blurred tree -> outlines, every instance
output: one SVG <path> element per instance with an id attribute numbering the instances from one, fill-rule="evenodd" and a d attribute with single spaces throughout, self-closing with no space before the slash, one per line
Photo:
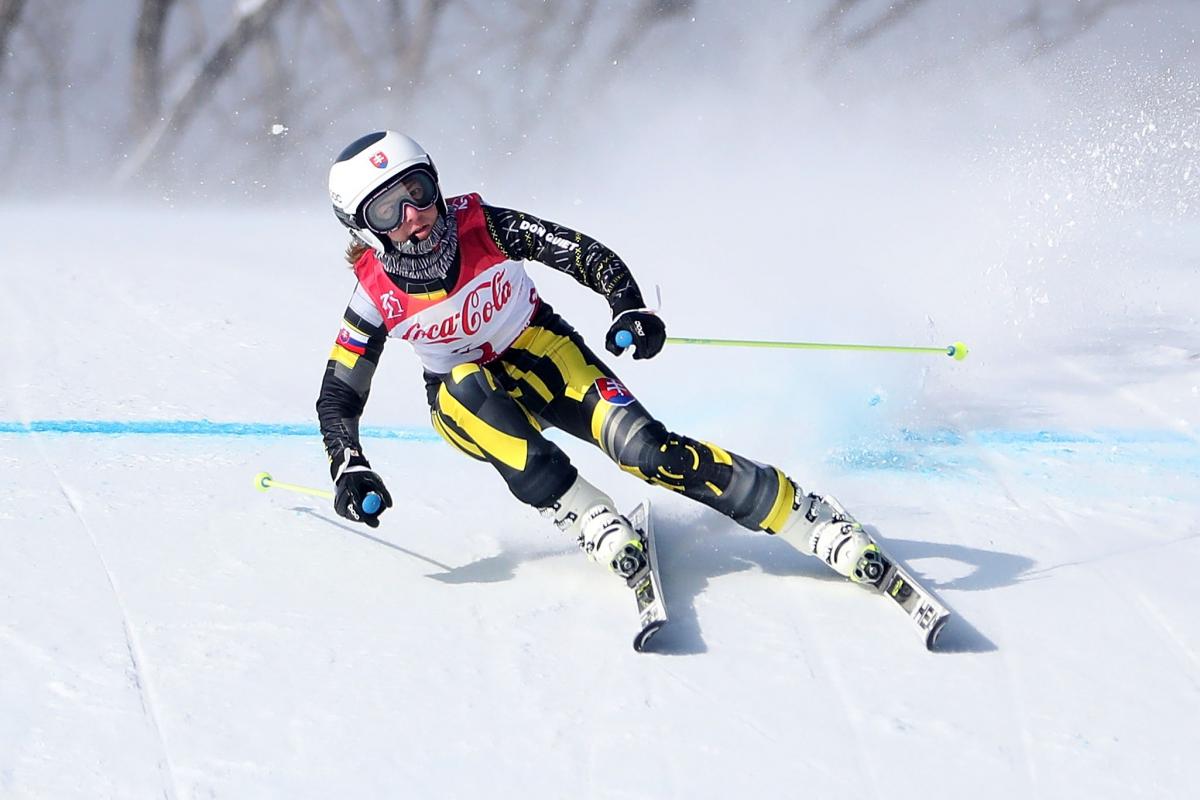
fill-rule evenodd
<path id="1" fill-rule="evenodd" d="M 184 90 L 165 113 L 144 132 L 130 157 L 119 169 L 116 176 L 117 183 L 121 184 L 142 173 L 149 164 L 159 162 L 159 157 L 170 145 L 172 135 L 182 131 L 212 96 L 221 80 L 231 71 L 248 47 L 267 32 L 275 18 L 291 0 L 252 0 L 236 7 L 233 25 L 204 61 Z M 158 0 L 147 0 L 143 6 L 143 15 L 162 13 L 165 22 L 165 10 L 158 7 L 164 4 Z M 161 59 L 161 20 L 158 35 L 147 39 L 147 44 L 156 48 Z M 138 44 L 143 41 L 139 35 Z"/>
<path id="2" fill-rule="evenodd" d="M 744 10 L 716 6 L 719 0 L 384 0 L 110 0 L 99 5 L 70 0 L 39 4 L 34 14 L 25 0 L 0 0 L 0 113 L 6 124 L 0 131 L 0 182 L 12 185 L 45 168 L 72 169 L 74 177 L 111 177 L 136 186 L 252 185 L 287 176 L 311 186 L 311 175 L 298 175 L 296 163 L 327 154 L 342 125 L 391 124 L 453 132 L 458 143 L 502 153 L 564 139 L 574 130 L 605 123 L 607 93 L 637 84 L 653 92 L 660 65 L 704 66 L 717 51 L 722 65 L 738 64 L 742 39 L 710 39 L 731 18 L 765 31 L 783 55 L 796 42 L 792 65 L 808 65 L 831 87 L 835 67 L 865 78 L 863 91 L 947 70 L 989 51 L 1006 50 L 1017 60 L 1035 60 L 1100 28 L 1121 9 L 1152 0 L 1015 0 L 1009 3 L 962 4 L 951 0 L 825 0 L 809 3 L 747 4 Z M 32 166 L 48 135 L 57 150 L 53 165 Z M 1154 0 L 1160 6 L 1197 0 Z"/>
<path id="3" fill-rule="evenodd" d="M 1039 57 L 1074 40 L 1095 28 L 1108 13 L 1120 7 L 1138 4 L 1143 0 L 1077 0 L 1071 3 L 1048 3 L 1043 0 L 1030 0 L 1025 12 L 1014 19 L 1011 31 L 1025 30 L 1033 35 L 1025 61 Z"/>
<path id="4" fill-rule="evenodd" d="M 138 14 L 134 44 L 132 110 L 134 131 L 141 132 L 148 130 L 159 115 L 161 109 L 163 85 L 163 68 L 162 49 L 168 13 L 176 0 L 142 0 L 141 10 Z"/>
<path id="5" fill-rule="evenodd" d="M 835 0 L 821 16 L 813 30 L 814 35 L 832 38 L 840 48 L 849 49 L 860 47 L 887 31 L 915 11 L 926 0 L 903 0 L 887 3 L 884 8 L 871 12 L 862 25 L 846 34 L 841 33 L 845 22 L 856 8 L 862 6 L 861 0 Z"/>
<path id="6" fill-rule="evenodd" d="M 62 43 L 75 34 L 73 16 L 78 4 L 73 0 L 37 7 L 35 13 L 21 0 L 0 0 L 0 7 L 5 24 L 0 27 L 6 43 L 3 50 L 5 67 L 3 75 L 6 91 L 1 94 L 3 117 L 12 136 L 5 148 L 5 164 L 0 170 L 0 183 L 15 184 L 10 174 L 13 166 L 32 152 L 54 152 L 54 163 L 61 165 L 72 163 L 75 156 L 67 146 L 67 133 L 75 100 L 83 89 L 84 82 L 72 81 L 70 62 L 81 63 L 92 76 L 104 74 L 106 65 L 86 55 L 73 52 Z M 28 130 L 34 126 L 39 129 L 35 132 Z"/>
<path id="7" fill-rule="evenodd" d="M 390 28 L 401 36 L 392 51 L 396 59 L 396 76 L 400 79 L 397 83 L 401 88 L 400 101 L 410 98 L 421 84 L 437 42 L 436 31 L 439 20 L 450 4 L 449 0 L 419 0 L 410 21 L 399 20 L 400 2 L 393 3 L 395 20 Z"/>
<path id="8" fill-rule="evenodd" d="M 819 73 L 827 71 L 836 63 L 848 58 L 856 51 L 877 43 L 904 51 L 906 42 L 901 23 L 915 22 L 908 32 L 937 30 L 941 43 L 931 48 L 926 40 L 920 47 L 907 40 L 910 49 L 922 52 L 911 69 L 913 75 L 932 71 L 936 66 L 950 67 L 999 45 L 1015 45 L 1025 53 L 1020 60 L 1029 61 L 1071 42 L 1095 28 L 1113 10 L 1146 2 L 1142 0 L 1023 0 L 1009 4 L 989 4 L 966 8 L 959 3 L 924 0 L 831 0 L 816 17 L 806 38 L 809 59 Z"/>
<path id="9" fill-rule="evenodd" d="M 8 43 L 10 35 L 18 23 L 25 0 L 0 0 L 0 79 L 3 79 L 4 68 L 9 58 Z"/>
<path id="10" fill-rule="evenodd" d="M 642 0 L 628 17 L 626 22 L 610 50 L 608 59 L 615 60 L 626 57 L 637 48 L 654 26 L 692 12 L 695 8 L 695 0 Z"/>

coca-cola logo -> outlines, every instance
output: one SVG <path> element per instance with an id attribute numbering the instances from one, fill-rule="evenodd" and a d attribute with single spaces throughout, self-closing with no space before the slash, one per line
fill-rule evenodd
<path id="1" fill-rule="evenodd" d="M 469 289 L 464 295 L 459 310 L 441 319 L 425 324 L 415 320 L 400 337 L 406 341 L 429 343 L 448 343 L 457 341 L 464 336 L 471 336 L 477 333 L 495 317 L 508 303 L 511 298 L 513 289 L 511 281 L 507 280 L 505 270 L 499 270 L 488 280 L 482 281 Z"/>

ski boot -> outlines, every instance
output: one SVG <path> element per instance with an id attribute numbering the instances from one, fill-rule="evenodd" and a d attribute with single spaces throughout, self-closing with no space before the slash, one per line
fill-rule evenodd
<path id="1" fill-rule="evenodd" d="M 888 564 L 880 550 L 856 520 L 832 497 L 811 494 L 804 495 L 799 487 L 794 485 L 795 495 L 792 513 L 777 535 L 797 549 L 821 559 L 837 572 L 854 582 L 878 588 L 887 570 Z"/>
<path id="2" fill-rule="evenodd" d="M 611 571 L 628 581 L 643 572 L 648 566 L 645 548 L 639 535 L 624 516 L 615 511 L 613 500 L 580 476 L 555 504 L 540 510 L 542 515 L 551 518 L 559 529 L 573 537 L 591 560 L 606 564 Z"/>

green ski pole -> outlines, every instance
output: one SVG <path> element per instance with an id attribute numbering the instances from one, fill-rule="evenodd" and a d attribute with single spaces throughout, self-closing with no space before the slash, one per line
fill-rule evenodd
<path id="1" fill-rule="evenodd" d="M 269 489 L 276 488 L 322 498 L 333 501 L 334 497 L 333 491 L 303 486 L 274 480 L 268 472 L 260 472 L 254 476 L 254 486 L 260 491 L 265 492 Z M 368 514 L 376 514 L 382 505 L 382 499 L 376 492 L 369 492 L 363 500 L 361 509 Z"/>
<path id="2" fill-rule="evenodd" d="M 673 344 L 798 349 L 912 353 L 927 353 L 947 355 L 961 362 L 968 354 L 969 350 L 964 342 L 958 341 L 945 347 L 922 347 L 908 346 L 779 341 L 747 340 L 678 337 L 667 337 L 665 342 Z M 627 347 L 633 343 L 632 334 L 624 330 L 617 332 L 615 340 L 619 347 Z"/>
<path id="3" fill-rule="evenodd" d="M 969 352 L 966 343 L 959 341 L 945 347 L 929 347 L 806 342 L 717 339 L 678 337 L 667 337 L 666 342 L 676 344 L 684 344 L 796 349 L 920 353 L 944 354 L 958 361 L 964 360 Z"/>

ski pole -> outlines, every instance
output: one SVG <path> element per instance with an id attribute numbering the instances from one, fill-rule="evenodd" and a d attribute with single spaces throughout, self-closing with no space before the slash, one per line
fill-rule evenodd
<path id="1" fill-rule="evenodd" d="M 799 349 L 824 350 L 841 350 L 887 352 L 934 353 L 947 355 L 958 361 L 964 360 L 969 351 L 965 343 L 959 341 L 945 347 L 917 347 L 907 346 L 804 342 L 720 339 L 704 338 L 667 337 L 665 342 L 673 344 L 682 344 Z M 625 348 L 633 344 L 633 336 L 628 330 L 619 330 L 615 336 L 615 342 L 618 347 Z"/>
<path id="2" fill-rule="evenodd" d="M 257 474 L 254 478 L 254 486 L 260 491 L 265 492 L 272 487 L 331 500 L 335 498 L 331 491 L 298 485 L 274 480 L 269 473 L 264 471 Z M 368 515 L 372 515 L 378 512 L 382 505 L 382 498 L 375 492 L 369 492 L 362 501 L 362 511 Z"/>

